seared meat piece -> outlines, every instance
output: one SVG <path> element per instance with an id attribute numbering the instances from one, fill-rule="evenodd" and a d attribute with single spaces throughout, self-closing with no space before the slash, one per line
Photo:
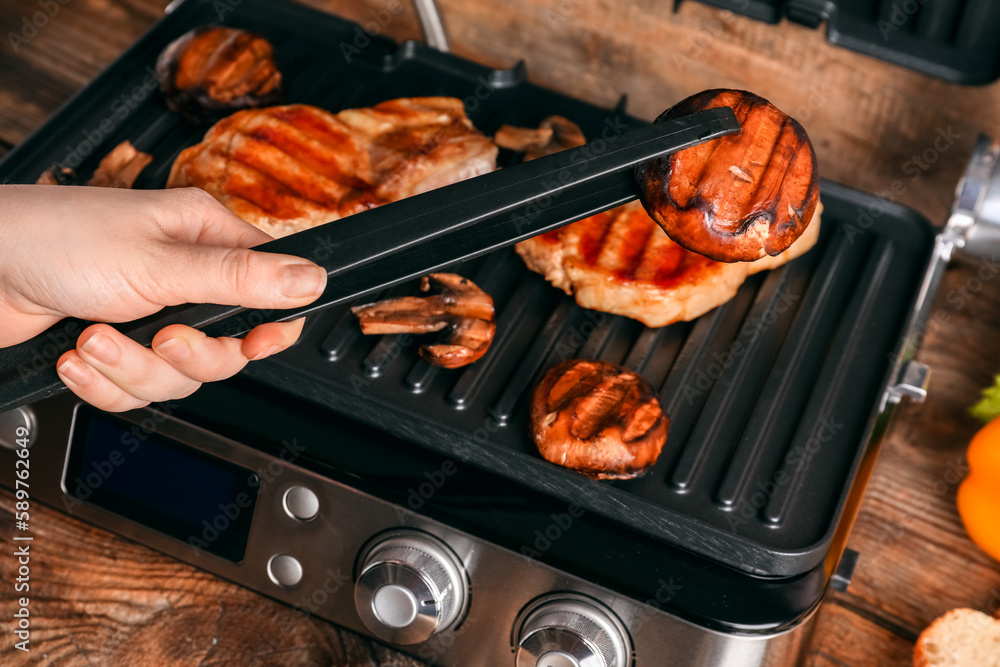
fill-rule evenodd
<path id="1" fill-rule="evenodd" d="M 447 368 L 456 368 L 475 362 L 486 353 L 496 332 L 493 299 L 471 281 L 455 274 L 434 273 L 422 279 L 421 290 L 427 292 L 433 287 L 442 291 L 438 294 L 426 297 L 402 297 L 351 308 L 358 317 L 364 334 L 422 334 L 442 332 L 434 343 L 421 346 L 419 353 L 427 362 Z"/>
<path id="2" fill-rule="evenodd" d="M 656 122 L 669 120 L 701 110 L 727 106 L 732 107 L 741 126 L 741 131 L 686 149 L 637 167 L 636 178 L 644 207 L 672 240 L 689 250 L 722 262 L 752 261 L 782 253 L 807 229 L 819 202 L 819 180 L 814 150 L 802 126 L 762 98 L 744 91 L 726 90 L 709 90 L 690 97 L 663 113 Z"/>
<path id="3" fill-rule="evenodd" d="M 277 104 L 282 100 L 281 75 L 274 62 L 272 45 L 261 36 L 232 28 L 205 26 L 190 31 L 167 46 L 157 59 L 156 70 L 161 87 L 170 108 L 195 123 L 223 116 L 236 110 Z"/>
<path id="4" fill-rule="evenodd" d="M 774 268 L 808 251 L 818 238 L 820 224 L 818 208 L 813 222 L 802 236 L 785 252 L 753 262 L 723 263 L 684 249 L 665 234 L 638 202 L 633 202 L 520 243 L 515 248 L 530 269 L 544 275 L 552 284 L 575 297 L 580 306 L 634 318 L 651 327 L 665 326 L 674 322 L 691 320 L 731 299 L 748 276 L 759 271 Z M 546 121 L 558 119 L 558 123 L 535 130 L 505 126 L 495 137 L 499 145 L 516 149 L 526 147 L 555 146 L 552 137 L 561 136 L 558 145 L 569 148 L 584 144 L 585 140 L 578 127 L 570 121 L 553 115 Z"/>
<path id="5" fill-rule="evenodd" d="M 345 110 L 336 115 L 312 106 L 293 105 L 238 112 L 214 125 L 200 143 L 180 153 L 172 168 L 166 187 L 196 186 L 205 189 L 240 217 L 276 237 L 306 229 L 341 217 L 494 170 L 497 147 L 470 124 L 461 101 L 451 97 L 393 99 L 370 108 Z"/>
<path id="6" fill-rule="evenodd" d="M 781 255 L 753 262 L 721 263 L 686 250 L 674 242 L 657 226 L 638 202 L 633 202 L 520 243 L 515 248 L 530 270 L 543 274 L 552 284 L 575 297 L 581 306 L 633 318 L 651 327 L 665 326 L 674 322 L 691 320 L 730 300 L 748 276 L 759 271 L 774 268 L 804 253 L 814 245 L 818 237 L 820 225 L 818 212 L 806 233 Z"/>
<path id="7" fill-rule="evenodd" d="M 152 155 L 136 150 L 129 141 L 124 141 L 116 147 L 102 159 L 92 177 L 88 182 L 89 186 L 131 188 L 141 171 L 152 162 Z"/>
<path id="8" fill-rule="evenodd" d="M 600 361 L 568 360 L 548 370 L 533 391 L 530 409 L 531 436 L 544 459 L 597 479 L 630 479 L 642 474 L 657 461 L 667 436 L 669 421 L 649 383 L 637 374 L 623 367 Z"/>

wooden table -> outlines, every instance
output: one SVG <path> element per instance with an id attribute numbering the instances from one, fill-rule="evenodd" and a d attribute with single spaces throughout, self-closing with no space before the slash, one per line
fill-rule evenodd
<path id="1" fill-rule="evenodd" d="M 802 121 L 814 140 L 823 175 L 872 193 L 903 192 L 897 199 L 941 223 L 978 132 L 1000 136 L 1000 84 L 974 88 L 951 85 L 825 44 L 820 32 L 793 25 L 768 26 L 688 2 L 676 13 L 662 0 L 511 0 L 501 3 L 440 0 L 455 52 L 492 66 L 509 66 L 523 58 L 533 81 L 606 106 L 627 92 L 632 113 L 650 118 L 679 98 L 708 87 L 740 87 L 762 94 Z M 848 545 L 862 554 L 848 593 L 832 593 L 824 604 L 806 662 L 811 665 L 909 665 L 914 639 L 933 618 L 956 606 L 994 611 L 1000 608 L 1000 567 L 968 541 L 954 508 L 957 481 L 964 470 L 963 452 L 977 425 L 965 412 L 1000 366 L 1000 279 L 975 280 L 979 261 L 961 258 L 948 270 L 933 309 L 941 325 L 929 328 L 918 358 L 935 370 L 925 404 L 903 406 L 896 416 Z M 31 587 L 32 651 L 27 654 L 12 650 L 11 589 L 4 583 L 0 619 L 0 663 L 77 665 L 202 664 L 329 664 L 359 667 L 420 664 L 391 650 L 51 510 L 38 507 Z M 36 0 L 4 0 L 0 10 L 0 112 L 0 153 L 14 146 L 160 17 L 165 0 L 50 0 L 41 4 L 58 9 L 26 43 L 8 43 L 41 7 Z M 420 36 L 410 5 L 396 0 L 306 0 L 310 4 L 362 22 L 388 16 L 378 29 L 395 40 Z M 0 534 L 12 535 L 12 495 L 0 491 Z M 0 561 L 3 582 L 12 581 L 15 561 L 5 552 Z"/>

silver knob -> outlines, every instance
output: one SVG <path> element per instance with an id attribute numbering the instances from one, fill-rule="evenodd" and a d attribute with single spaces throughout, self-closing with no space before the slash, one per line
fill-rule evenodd
<path id="1" fill-rule="evenodd" d="M 24 406 L 0 414 L 0 447 L 15 450 L 20 448 L 22 444 L 26 448 L 33 444 L 37 433 L 37 420 L 34 413 L 30 407 Z"/>
<path id="2" fill-rule="evenodd" d="M 420 643 L 456 624 L 464 614 L 468 598 L 465 570 L 462 564 L 446 545 L 431 536 L 413 531 L 399 531 L 383 538 L 370 547 L 363 558 L 355 590 L 355 601 L 358 614 L 365 625 L 376 637 L 392 643 L 406 645 Z"/>
<path id="3" fill-rule="evenodd" d="M 624 628 L 614 616 L 586 599 L 566 596 L 543 601 L 527 614 L 518 633 L 518 646 L 516 656 L 516 667 L 626 667 L 629 650 Z"/>

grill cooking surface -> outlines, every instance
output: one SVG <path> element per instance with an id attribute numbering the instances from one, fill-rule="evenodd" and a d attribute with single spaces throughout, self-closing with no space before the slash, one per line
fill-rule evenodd
<path id="1" fill-rule="evenodd" d="M 929 235 L 918 219 L 893 218 L 855 236 L 843 226 L 867 200 L 839 186 L 824 182 L 824 230 L 817 248 L 783 268 L 750 278 L 732 301 L 694 321 L 651 330 L 630 319 L 584 309 L 526 268 L 510 249 L 455 268 L 495 296 L 499 328 L 492 349 L 475 365 L 452 371 L 432 367 L 416 355 L 419 339 L 400 336 L 364 337 L 350 311 L 343 307 L 314 318 L 299 344 L 277 359 L 248 369 L 251 376 L 462 460 L 471 461 L 607 517 L 740 568 L 776 575 L 802 572 L 823 560 L 891 364 L 891 357 L 924 260 Z M 527 399 L 541 373 L 562 360 L 577 357 L 601 359 L 635 369 L 660 390 L 661 402 L 671 417 L 668 439 L 657 465 L 637 481 L 595 482 L 540 459 L 527 433 Z M 416 293 L 416 284 L 391 289 L 387 296 Z"/>
<path id="2" fill-rule="evenodd" d="M 345 306 L 311 317 L 301 341 L 284 355 L 248 367 L 249 377 L 465 462 L 475 464 L 624 525 L 743 570 L 773 576 L 802 574 L 824 560 L 866 444 L 908 309 L 931 247 L 930 227 L 912 212 L 825 181 L 820 194 L 825 207 L 821 240 L 811 252 L 780 269 L 751 277 L 733 300 L 695 321 L 651 330 L 631 320 L 584 309 L 526 268 L 511 249 L 455 267 L 494 296 L 499 328 L 491 349 L 480 362 L 460 370 L 431 367 L 415 354 L 421 340 L 403 336 L 362 337 L 355 318 Z M 526 84 L 522 67 L 498 72 L 413 44 L 396 45 L 367 35 L 353 24 L 296 5 L 245 0 L 221 22 L 262 32 L 274 43 L 290 102 L 313 104 L 334 111 L 403 96 L 451 95 L 463 98 L 474 124 L 489 135 L 504 123 L 532 126 L 553 112 L 576 120 L 591 139 L 636 124 L 621 111 L 603 110 Z M 653 384 L 671 418 L 669 438 L 656 468 L 638 480 L 598 483 L 541 460 L 527 434 L 527 397 L 540 374 L 559 361 L 574 357 L 597 358 L 634 368 Z M 188 0 L 4 162 L 0 176 L 15 182 L 31 182 L 53 162 L 69 162 L 85 180 L 105 153 L 125 138 L 155 158 L 136 186 L 162 187 L 176 154 L 199 140 L 208 126 L 190 126 L 168 110 L 160 94 L 148 87 L 156 55 L 172 39 L 194 26 L 220 22 L 210 1 Z M 418 294 L 415 282 L 379 296 Z M 333 222 L 328 246 L 337 241 Z"/>

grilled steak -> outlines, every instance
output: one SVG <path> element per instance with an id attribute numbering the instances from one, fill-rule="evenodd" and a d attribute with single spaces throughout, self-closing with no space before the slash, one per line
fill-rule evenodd
<path id="1" fill-rule="evenodd" d="M 471 125 L 460 99 L 441 97 L 392 99 L 370 108 L 346 110 L 336 114 L 303 104 L 240 111 L 222 120 L 207 132 L 202 142 L 182 152 L 173 165 L 166 187 L 194 186 L 206 190 L 238 216 L 277 238 L 364 210 L 494 170 L 497 147 Z"/>
<path id="2" fill-rule="evenodd" d="M 652 328 L 693 319 L 731 299 L 748 276 L 759 271 L 774 268 L 804 253 L 815 244 L 819 233 L 819 209 L 803 235 L 785 252 L 753 262 L 723 263 L 686 250 L 670 239 L 636 201 L 517 244 L 516 250 L 530 269 L 542 274 L 554 285 L 574 297 L 581 306 L 633 318 Z"/>

